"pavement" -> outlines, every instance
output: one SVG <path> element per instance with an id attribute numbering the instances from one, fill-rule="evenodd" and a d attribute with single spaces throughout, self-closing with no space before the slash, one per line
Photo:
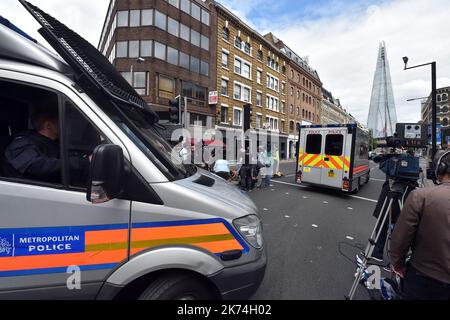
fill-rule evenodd
<path id="1" fill-rule="evenodd" d="M 250 192 L 250 196 L 258 206 L 263 219 L 265 244 L 268 252 L 268 265 L 265 280 L 253 299 L 262 300 L 270 299 L 281 300 L 343 300 L 351 287 L 356 269 L 355 256 L 361 249 L 365 247 L 376 220 L 372 215 L 384 181 L 384 174 L 372 162 L 372 180 L 355 195 L 345 195 L 340 192 L 299 186 L 294 183 L 295 175 L 295 162 L 283 162 L 280 170 L 287 176 L 273 180 L 272 187 L 264 190 L 255 190 Z M 357 293 L 356 299 L 367 299 L 370 297 L 362 287 Z"/>

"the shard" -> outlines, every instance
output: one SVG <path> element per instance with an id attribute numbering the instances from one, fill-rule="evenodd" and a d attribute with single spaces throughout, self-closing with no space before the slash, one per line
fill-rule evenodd
<path id="1" fill-rule="evenodd" d="M 370 108 L 368 122 L 368 127 L 372 132 L 374 138 L 384 138 L 392 136 L 395 133 L 397 121 L 397 116 L 393 91 L 389 65 L 385 43 L 383 41 L 380 45 L 376 69 L 374 79 Z"/>

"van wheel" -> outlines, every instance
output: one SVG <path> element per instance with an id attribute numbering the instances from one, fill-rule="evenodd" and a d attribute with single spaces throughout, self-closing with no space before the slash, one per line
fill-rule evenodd
<path id="1" fill-rule="evenodd" d="M 175 274 L 173 273 L 164 275 L 153 282 L 149 286 L 142 294 L 139 298 L 139 300 L 209 300 L 213 298 L 210 288 L 204 283 L 187 274 Z"/>
<path id="2" fill-rule="evenodd" d="M 366 177 L 365 184 L 368 184 L 370 181 L 370 174 L 368 173 Z"/>

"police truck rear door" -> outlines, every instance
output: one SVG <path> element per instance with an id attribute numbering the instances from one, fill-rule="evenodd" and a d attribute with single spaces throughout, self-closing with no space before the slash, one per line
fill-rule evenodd
<path id="1" fill-rule="evenodd" d="M 346 144 L 347 132 L 347 128 L 328 128 L 324 133 L 324 149 L 321 173 L 321 184 L 328 187 L 337 188 L 342 189 L 342 182 L 346 165 L 346 157 L 344 147 Z"/>

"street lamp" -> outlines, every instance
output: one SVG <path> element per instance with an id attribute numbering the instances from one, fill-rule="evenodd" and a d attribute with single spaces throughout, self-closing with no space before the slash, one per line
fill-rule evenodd
<path id="1" fill-rule="evenodd" d="M 437 139 L 436 135 L 437 129 L 437 102 L 436 98 L 437 90 L 436 85 L 437 87 L 436 80 L 436 62 L 432 62 L 415 66 L 408 67 L 409 57 L 403 57 L 403 61 L 405 65 L 404 70 L 408 70 L 425 66 L 431 65 L 432 77 L 432 93 L 431 91 L 432 99 L 432 160 L 435 156 L 437 151 Z"/>

